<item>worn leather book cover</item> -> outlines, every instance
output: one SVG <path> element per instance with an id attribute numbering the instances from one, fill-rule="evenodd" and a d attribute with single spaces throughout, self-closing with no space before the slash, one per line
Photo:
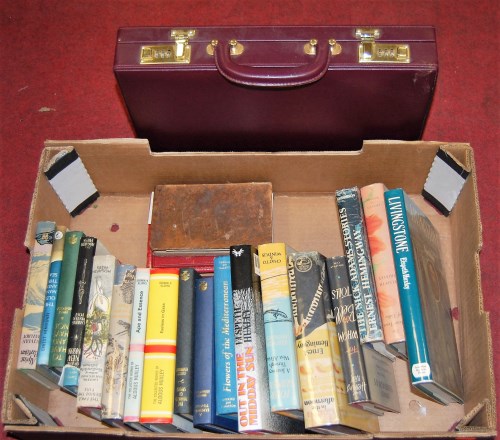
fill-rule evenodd
<path id="1" fill-rule="evenodd" d="M 158 185 L 155 189 L 151 228 L 151 249 L 155 254 L 176 253 L 184 254 L 206 252 L 225 253 L 232 244 L 243 242 L 255 245 L 272 241 L 272 184 L 267 182 L 257 183 L 195 184 L 178 184 Z"/>

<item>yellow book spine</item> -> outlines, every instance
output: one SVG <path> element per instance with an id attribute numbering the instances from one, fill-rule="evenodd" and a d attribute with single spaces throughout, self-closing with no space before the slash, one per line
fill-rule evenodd
<path id="1" fill-rule="evenodd" d="M 170 268 L 166 269 L 151 269 L 144 361 L 144 367 L 140 423 L 172 423 L 173 417 L 176 355 L 176 341 L 178 309 L 179 270 Z"/>

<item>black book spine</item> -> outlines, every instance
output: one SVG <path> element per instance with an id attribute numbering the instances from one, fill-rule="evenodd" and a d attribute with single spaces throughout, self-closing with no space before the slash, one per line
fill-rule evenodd
<path id="1" fill-rule="evenodd" d="M 333 313 L 337 329 L 337 334 L 340 346 L 341 358 L 349 403 L 356 403 L 368 400 L 368 392 L 366 372 L 360 343 L 354 302 L 350 286 L 346 259 L 344 256 L 328 257 L 326 263 Z"/>
<path id="2" fill-rule="evenodd" d="M 233 293 L 235 349 L 237 372 L 238 402 L 238 411 L 239 431 L 246 432 L 258 431 L 263 429 L 263 414 L 270 412 L 269 400 L 262 398 L 257 386 L 251 385 L 262 379 L 261 386 L 266 389 L 268 385 L 267 374 L 263 370 L 262 347 L 262 342 L 264 338 L 263 329 L 262 304 L 256 301 L 260 293 L 258 278 L 254 269 L 254 260 L 255 250 L 250 244 L 230 247 L 231 282 Z M 262 319 L 261 339 L 257 336 L 259 331 L 256 327 Z M 251 400 L 253 404 L 253 410 L 251 414 L 249 407 Z"/>
<path id="3" fill-rule="evenodd" d="M 380 314 L 376 297 L 376 291 L 368 242 L 364 220 L 364 214 L 358 187 L 336 190 L 336 195 L 341 229 L 353 297 L 356 310 L 359 334 L 361 343 L 367 343 L 383 342 L 384 338 Z"/>
<path id="4" fill-rule="evenodd" d="M 196 281 L 200 276 L 197 271 L 191 268 L 180 269 L 179 280 L 179 299 L 178 312 L 176 366 L 175 375 L 174 408 L 174 413 L 192 420 L 193 416 L 193 382 L 194 360 L 195 296 L 195 285 Z"/>
<path id="5" fill-rule="evenodd" d="M 97 238 L 86 236 L 81 239 L 77 265 L 76 279 L 72 305 L 71 318 L 68 336 L 68 341 L 66 355 L 66 364 L 74 366 L 78 368 L 80 367 L 88 303 L 92 274 L 93 262 L 97 240 Z"/>

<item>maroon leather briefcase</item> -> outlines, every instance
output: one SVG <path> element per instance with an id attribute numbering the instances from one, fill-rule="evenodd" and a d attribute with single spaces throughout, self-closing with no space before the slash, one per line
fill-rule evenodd
<path id="1" fill-rule="evenodd" d="M 137 136 L 149 140 L 154 151 L 213 150 L 244 151 L 359 149 L 365 139 L 415 140 L 420 139 L 431 104 L 438 72 L 435 32 L 433 28 L 420 26 L 386 27 L 312 26 L 308 27 L 201 27 L 185 28 L 141 27 L 121 28 L 118 33 L 114 66 L 114 71 Z"/>

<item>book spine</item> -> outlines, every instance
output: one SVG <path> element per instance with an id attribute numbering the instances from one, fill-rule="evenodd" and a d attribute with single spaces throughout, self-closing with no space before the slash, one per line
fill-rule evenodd
<path id="1" fill-rule="evenodd" d="M 360 188 L 365 221 L 376 286 L 378 302 L 382 321 L 385 340 L 387 344 L 405 343 L 405 336 L 393 255 L 384 197 L 385 187 L 381 182 Z M 397 350 L 404 357 L 404 349 Z"/>
<path id="2" fill-rule="evenodd" d="M 54 330 L 54 324 L 56 308 L 61 272 L 64 248 L 64 239 L 67 227 L 58 225 L 55 232 L 49 270 L 49 274 L 44 306 L 37 360 L 37 365 L 41 367 L 48 367 Z"/>
<path id="3" fill-rule="evenodd" d="M 161 268 L 164 267 L 166 268 L 170 267 L 179 268 L 191 268 L 195 270 L 199 273 L 208 274 L 213 273 L 214 269 L 214 255 L 195 255 L 191 256 L 173 255 L 158 255 L 151 251 L 151 267 Z"/>
<path id="4" fill-rule="evenodd" d="M 177 332 L 177 346 L 175 376 L 174 413 L 192 419 L 193 413 L 193 383 L 194 351 L 195 301 L 195 281 L 199 278 L 199 274 L 192 268 L 180 269 L 179 276 L 179 288 L 178 311 Z"/>
<path id="5" fill-rule="evenodd" d="M 89 300 L 87 312 L 82 357 L 77 395 L 77 407 L 81 410 L 85 408 L 101 409 L 102 389 L 105 372 L 105 358 L 108 342 L 109 324 L 116 266 L 116 258 L 112 255 L 96 255 L 94 258 Z"/>
<path id="6" fill-rule="evenodd" d="M 302 412 L 302 405 L 297 366 L 297 359 L 289 285 L 288 281 L 286 244 L 282 243 L 269 243 L 258 246 L 263 309 L 268 372 L 269 376 L 271 410 L 275 412 L 290 413 L 290 416 L 300 416 Z"/>
<path id="7" fill-rule="evenodd" d="M 265 352 L 262 310 L 258 277 L 255 272 L 254 259 L 256 255 L 253 247 L 249 245 L 231 246 L 230 251 L 231 280 L 232 284 L 233 298 L 235 345 L 237 383 L 238 415 L 238 431 L 243 433 L 264 430 L 264 414 L 270 411 L 268 392 L 267 364 L 265 358 Z"/>
<path id="8" fill-rule="evenodd" d="M 42 221 L 37 223 L 35 241 L 30 261 L 22 331 L 19 348 L 19 354 L 17 368 L 21 370 L 36 370 L 38 346 L 39 345 L 43 311 L 49 275 L 50 262 L 56 226 L 54 222 L 46 221 Z"/>
<path id="9" fill-rule="evenodd" d="M 214 263 L 214 311 L 215 355 L 216 413 L 220 415 L 237 415 L 236 379 L 236 373 L 234 331 L 234 320 L 232 296 L 230 256 L 220 256 L 215 258 Z"/>
<path id="10" fill-rule="evenodd" d="M 329 287 L 328 264 L 328 258 L 326 262 L 327 282 L 328 288 L 324 291 L 322 296 L 329 338 L 330 348 L 334 372 L 335 392 L 339 414 L 339 422 L 342 428 L 349 430 L 353 429 L 368 432 L 379 432 L 378 416 L 383 415 L 383 411 L 377 411 L 373 414 L 368 414 L 363 406 L 351 405 L 348 398 L 346 381 L 341 356 L 341 352 L 336 323 L 333 311 L 333 307 L 331 291 Z M 364 346 L 368 350 L 388 364 L 392 368 L 392 362 L 388 359 L 376 351 Z"/>
<path id="11" fill-rule="evenodd" d="M 149 268 L 137 268 L 136 273 L 135 287 L 131 330 L 129 351 L 128 368 L 125 400 L 124 415 L 123 419 L 125 423 L 139 422 L 140 414 L 140 407 L 142 391 L 142 385 L 144 361 L 144 347 L 146 334 L 147 312 L 149 293 L 150 272 Z"/>
<path id="12" fill-rule="evenodd" d="M 65 364 L 79 368 L 81 361 L 81 356 L 88 304 L 93 265 L 93 259 L 97 242 L 97 238 L 86 236 L 81 239 L 80 244 L 72 307 L 68 337 Z"/>
<path id="13" fill-rule="evenodd" d="M 340 418 L 335 388 L 335 372 L 333 368 L 332 356 L 323 298 L 324 292 L 328 290 L 326 274 L 325 257 L 317 252 L 296 252 L 288 255 L 288 272 L 294 320 L 299 373 L 300 382 L 302 393 L 304 417 L 306 429 L 314 430 L 322 427 L 339 424 Z"/>
<path id="14" fill-rule="evenodd" d="M 141 402 L 141 423 L 172 423 L 173 415 L 175 379 L 176 339 L 177 327 L 178 309 L 179 270 L 174 268 L 166 269 L 153 269 L 150 274 L 150 284 L 144 362 L 143 388 Z"/>
<path id="15" fill-rule="evenodd" d="M 62 267 L 57 300 L 54 329 L 49 362 L 49 366 L 55 370 L 63 368 L 65 363 L 72 304 L 75 282 L 80 242 L 83 235 L 82 231 L 66 231 L 65 238 L 63 256 Z"/>
<path id="16" fill-rule="evenodd" d="M 350 280 L 356 311 L 360 339 L 362 343 L 372 343 L 384 341 L 382 325 L 378 306 L 369 250 L 364 221 L 364 216 L 358 187 L 336 190 L 336 195 L 343 242 L 349 270 Z"/>
<path id="17" fill-rule="evenodd" d="M 349 278 L 346 260 L 344 256 L 330 257 L 326 260 L 328 277 L 334 318 L 336 325 L 338 338 L 340 346 L 341 358 L 349 403 L 357 403 L 369 400 L 366 372 L 362 354 L 357 325 L 354 303 L 349 282 Z"/>
<path id="18" fill-rule="evenodd" d="M 102 408 L 101 419 L 123 419 L 123 412 L 125 400 L 125 389 L 127 377 L 131 325 L 135 287 L 136 267 L 132 265 L 118 264 L 115 274 L 111 306 L 107 348 L 105 358 L 105 372 L 103 384 L 101 402 Z"/>
<path id="19" fill-rule="evenodd" d="M 194 392 L 193 413 L 193 425 L 200 428 L 208 424 L 212 424 L 215 413 L 214 373 L 214 289 L 212 277 L 205 277 L 196 280 L 195 293 L 195 322 L 194 355 L 194 379 L 193 388 Z"/>
<path id="20" fill-rule="evenodd" d="M 384 195 L 388 217 L 393 254 L 399 291 L 405 331 L 407 338 L 407 351 L 410 368 L 411 383 L 430 381 L 432 380 L 428 348 L 421 303 L 412 243 L 405 202 L 404 191 L 400 189 L 387 190 Z"/>

